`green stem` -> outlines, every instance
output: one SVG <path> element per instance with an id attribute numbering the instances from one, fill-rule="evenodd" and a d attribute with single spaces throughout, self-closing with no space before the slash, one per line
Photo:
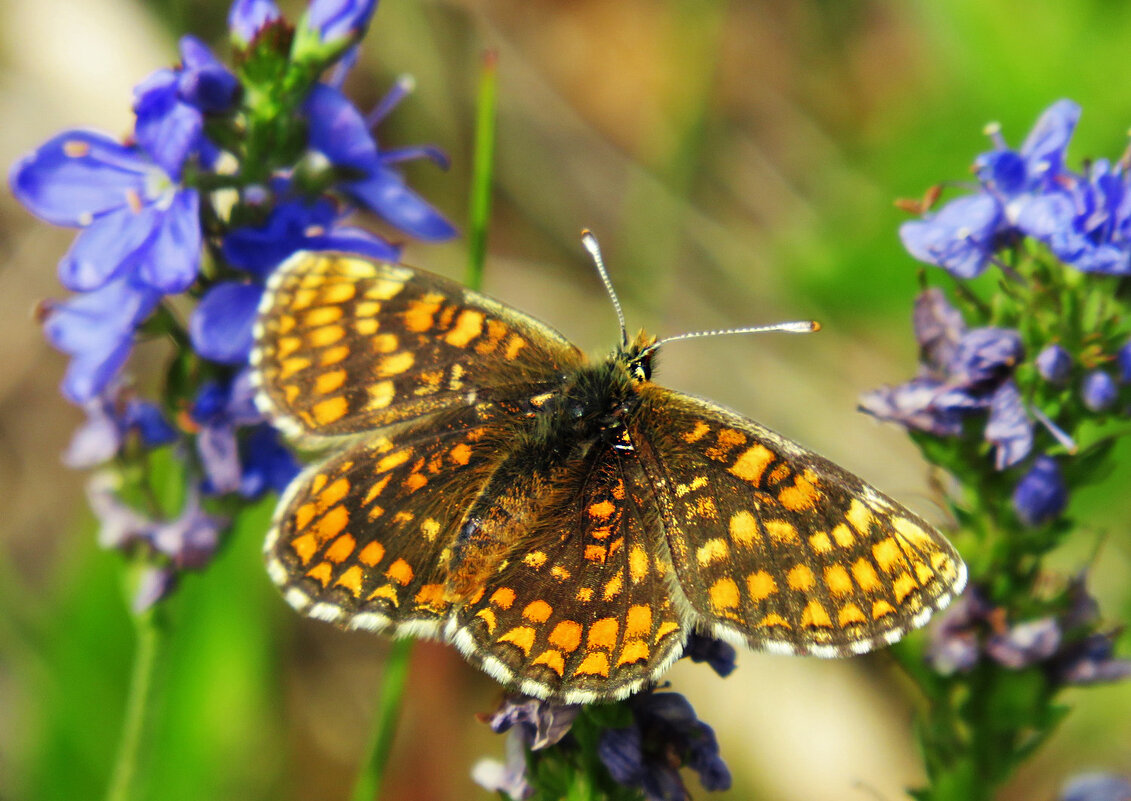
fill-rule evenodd
<path id="1" fill-rule="evenodd" d="M 162 651 L 168 634 L 156 611 L 151 609 L 135 616 L 137 642 L 122 733 L 111 781 L 106 795 L 107 801 L 128 801 L 139 798 L 144 765 L 142 750 L 152 739 L 154 725 L 157 717 L 155 708 Z"/>
<path id="2" fill-rule="evenodd" d="M 469 259 L 465 283 L 475 290 L 481 289 L 487 243 L 487 227 L 491 212 L 491 195 L 496 119 L 497 55 L 493 50 L 484 54 L 480 77 L 477 105 L 476 132 L 469 204 Z"/>
<path id="3" fill-rule="evenodd" d="M 401 709 L 413 642 L 409 639 L 393 640 L 383 679 L 380 698 L 374 719 L 375 723 L 367 748 L 366 757 L 355 783 L 351 797 L 351 801 L 371 801 L 378 798 L 392 746 Z"/>

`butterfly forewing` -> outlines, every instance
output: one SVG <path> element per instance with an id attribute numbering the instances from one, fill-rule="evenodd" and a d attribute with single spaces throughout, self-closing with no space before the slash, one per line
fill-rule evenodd
<path id="1" fill-rule="evenodd" d="M 661 506 L 672 557 L 680 585 L 701 625 L 717 636 L 766 650 L 836 656 L 860 653 L 893 642 L 909 629 L 922 625 L 933 610 L 946 604 L 965 584 L 965 567 L 951 545 L 926 522 L 833 463 L 720 406 L 650 384 L 640 386 L 642 403 L 632 423 L 633 437 Z"/>
<path id="2" fill-rule="evenodd" d="M 505 507 L 512 498 L 539 510 L 521 547 L 513 551 L 487 583 L 482 599 L 458 612 L 457 645 L 495 677 L 531 695 L 579 703 L 623 697 L 651 682 L 681 653 L 689 629 L 683 625 L 670 590 L 672 567 L 652 491 L 635 457 L 609 449 L 563 467 L 547 482 L 535 473 L 518 480 L 496 502 Z"/>
<path id="3" fill-rule="evenodd" d="M 536 320 L 444 278 L 412 268 L 346 254 L 304 252 L 295 255 L 272 275 L 261 303 L 251 360 L 259 388 L 259 404 L 278 426 L 294 437 L 338 436 L 360 432 L 447 409 L 471 405 L 517 385 L 528 387 L 527 395 L 560 381 L 559 374 L 584 362 L 584 356 L 561 335 Z"/>

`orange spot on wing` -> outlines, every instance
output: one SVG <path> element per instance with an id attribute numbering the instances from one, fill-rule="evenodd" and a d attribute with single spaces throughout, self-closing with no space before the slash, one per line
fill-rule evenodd
<path id="1" fill-rule="evenodd" d="M 465 443 L 460 443 L 452 448 L 449 452 L 449 455 L 453 461 L 462 466 L 468 465 L 471 455 L 471 448 Z"/>
<path id="2" fill-rule="evenodd" d="M 644 640 L 638 639 L 625 640 L 620 655 L 616 663 L 617 668 L 623 665 L 647 660 L 650 655 L 650 649 L 648 645 Z"/>
<path id="3" fill-rule="evenodd" d="M 487 627 L 489 633 L 493 634 L 494 631 L 497 625 L 497 618 L 493 610 L 489 608 L 484 608 L 477 612 L 476 616 L 484 621 Z"/>
<path id="4" fill-rule="evenodd" d="M 360 567 L 355 564 L 343 572 L 336 582 L 336 585 L 345 587 L 355 598 L 359 596 L 361 592 L 363 575 Z"/>
<path id="5" fill-rule="evenodd" d="M 779 614 L 775 613 L 771 613 L 764 616 L 756 625 L 763 628 L 768 627 L 781 627 L 787 629 L 792 629 L 791 625 Z"/>
<path id="6" fill-rule="evenodd" d="M 679 630 L 679 624 L 673 621 L 667 621 L 661 623 L 657 630 L 654 640 L 655 643 L 659 643 L 663 639 L 670 634 Z"/>
<path id="7" fill-rule="evenodd" d="M 918 588 L 918 585 L 913 577 L 908 572 L 904 572 L 897 577 L 893 583 L 893 592 L 897 602 L 902 604 L 907 597 Z"/>
<path id="8" fill-rule="evenodd" d="M 818 601 L 812 600 L 806 606 L 802 612 L 800 623 L 802 627 L 813 628 L 832 628 L 832 622 L 828 613 Z"/>
<path id="9" fill-rule="evenodd" d="M 385 553 L 385 548 L 380 542 L 374 541 L 370 541 L 361 551 L 358 558 L 362 563 L 372 567 L 377 565 L 381 560 Z"/>
<path id="10" fill-rule="evenodd" d="M 764 471 L 774 459 L 775 455 L 768 449 L 760 444 L 755 444 L 741 454 L 727 470 L 739 478 L 750 483 L 755 486 L 759 486 Z"/>
<path id="11" fill-rule="evenodd" d="M 582 626 L 577 621 L 566 620 L 558 623 L 551 632 L 547 640 L 552 644 L 570 654 L 580 646 L 582 632 Z"/>
<path id="12" fill-rule="evenodd" d="M 356 546 L 356 541 L 350 534 L 346 533 L 339 536 L 327 549 L 325 555 L 326 559 L 336 564 L 339 564 L 351 555 Z"/>
<path id="13" fill-rule="evenodd" d="M 428 483 L 428 479 L 421 473 L 412 473 L 404 480 L 403 485 L 409 492 L 413 492 L 422 488 Z"/>
<path id="14" fill-rule="evenodd" d="M 873 545 L 872 552 L 876 562 L 884 572 L 892 572 L 898 567 L 904 565 L 903 553 L 893 537 L 888 537 Z"/>
<path id="15" fill-rule="evenodd" d="M 806 564 L 797 564 L 791 569 L 787 575 L 787 582 L 790 588 L 796 591 L 805 592 L 809 590 L 814 586 L 815 578 L 812 570 Z"/>
<path id="16" fill-rule="evenodd" d="M 824 532 L 817 532 L 809 536 L 809 542 L 810 546 L 815 552 L 824 554 L 832 551 L 833 547 L 832 543 L 828 534 Z"/>
<path id="17" fill-rule="evenodd" d="M 596 621 L 590 625 L 587 640 L 588 649 L 601 648 L 611 650 L 616 644 L 619 627 L 618 621 L 612 617 L 608 617 Z"/>
<path id="18" fill-rule="evenodd" d="M 811 482 L 802 476 L 796 476 L 793 485 L 779 491 L 778 498 L 783 506 L 792 511 L 798 512 L 813 508 L 822 495 Z"/>
<path id="19" fill-rule="evenodd" d="M 866 592 L 872 593 L 881 590 L 882 586 L 874 567 L 865 558 L 860 558 L 852 565 L 852 572 L 857 584 Z"/>
<path id="20" fill-rule="evenodd" d="M 888 601 L 880 599 L 873 603 L 872 612 L 873 619 L 877 620 L 890 614 L 894 614 L 896 610 Z"/>
<path id="21" fill-rule="evenodd" d="M 851 625 L 865 623 L 866 618 L 862 610 L 855 603 L 850 603 L 843 606 L 840 610 L 838 616 L 838 624 L 843 627 Z"/>
<path id="22" fill-rule="evenodd" d="M 646 605 L 633 605 L 628 609 L 625 631 L 625 638 L 636 637 L 648 634 L 651 629 L 652 623 L 652 611 L 650 607 Z"/>
<path id="23" fill-rule="evenodd" d="M 523 611 L 523 617 L 535 623 L 542 623 L 549 619 L 553 611 L 551 606 L 543 600 L 536 600 L 527 605 Z"/>
<path id="24" fill-rule="evenodd" d="M 327 395 L 339 389 L 344 385 L 347 375 L 346 370 L 337 370 L 324 373 L 318 375 L 315 381 L 315 393 L 322 395 Z"/>
<path id="25" fill-rule="evenodd" d="M 499 587 L 490 597 L 489 602 L 505 610 L 509 609 L 512 605 L 515 599 L 515 591 L 508 587 Z"/>
<path id="26" fill-rule="evenodd" d="M 586 545 L 584 552 L 584 559 L 588 561 L 604 563 L 606 558 L 607 550 L 604 546 L 596 545 Z"/>
<path id="27" fill-rule="evenodd" d="M 613 576 L 605 585 L 603 591 L 603 599 L 607 601 L 619 595 L 623 587 L 623 570 Z"/>
<path id="28" fill-rule="evenodd" d="M 534 628 L 527 626 L 519 626 L 511 629 L 497 639 L 497 642 L 507 642 L 516 646 L 522 650 L 524 654 L 528 656 L 535 640 L 536 632 Z"/>
<path id="29" fill-rule="evenodd" d="M 403 559 L 399 558 L 392 563 L 384 574 L 389 578 L 403 586 L 409 584 L 412 580 L 414 576 L 414 572 L 411 566 Z"/>
<path id="30" fill-rule="evenodd" d="M 372 600 L 381 599 L 389 601 L 395 607 L 399 607 L 399 597 L 396 588 L 389 583 L 377 588 L 369 595 L 368 600 Z"/>
<path id="31" fill-rule="evenodd" d="M 574 672 L 574 676 L 589 675 L 598 675 L 603 677 L 607 677 L 609 673 L 609 665 L 608 658 L 606 654 L 600 651 L 589 653 L 583 661 Z"/>
<path id="32" fill-rule="evenodd" d="M 549 648 L 532 661 L 532 665 L 544 665 L 548 667 L 560 677 L 564 675 L 565 666 L 563 656 L 561 652 Z"/>
<path id="33" fill-rule="evenodd" d="M 763 600 L 778 591 L 774 578 L 766 571 L 762 570 L 751 573 L 747 578 L 748 590 L 752 600 L 756 602 Z"/>
<path id="34" fill-rule="evenodd" d="M 682 438 L 687 444 L 692 444 L 700 440 L 710 431 L 710 427 L 704 422 L 700 421 L 696 421 L 694 428 L 690 431 L 683 434 Z"/>
<path id="35" fill-rule="evenodd" d="M 290 544 L 291 547 L 304 565 L 308 564 L 319 546 L 317 539 L 312 535 L 308 533 L 297 537 L 292 540 Z"/>
<path id="36" fill-rule="evenodd" d="M 737 543 L 748 547 L 760 539 L 756 520 L 752 512 L 743 509 L 732 516 L 729 523 L 729 531 L 733 540 Z"/>
<path id="37" fill-rule="evenodd" d="M 482 333 L 484 315 L 480 312 L 466 308 L 459 315 L 454 326 L 444 337 L 444 341 L 455 347 L 463 348 Z"/>
<path id="38" fill-rule="evenodd" d="M 307 571 L 307 576 L 318 581 L 325 587 L 331 579 L 332 575 L 332 565 L 328 562 L 324 561 Z"/>
<path id="39" fill-rule="evenodd" d="M 310 532 L 320 543 L 324 542 L 341 533 L 349 522 L 349 510 L 343 506 L 336 506 L 328 511 L 311 526 Z"/>
<path id="40" fill-rule="evenodd" d="M 850 576 L 844 566 L 838 564 L 834 564 L 824 568 L 824 579 L 830 593 L 834 595 L 840 596 L 852 594 L 854 589 Z"/>
<path id="41" fill-rule="evenodd" d="M 319 425 L 324 425 L 332 423 L 340 419 L 345 416 L 349 409 L 347 399 L 343 396 L 338 396 L 321 401 L 314 405 L 311 410 L 314 418 Z"/>
<path id="42" fill-rule="evenodd" d="M 737 585 L 732 578 L 723 578 L 718 580 L 710 587 L 709 592 L 710 603 L 715 611 L 734 609 L 739 605 L 740 597 Z"/>
<path id="43" fill-rule="evenodd" d="M 606 500 L 590 504 L 588 508 L 588 513 L 590 517 L 602 520 L 608 519 L 616 509 L 615 505 L 610 501 Z"/>

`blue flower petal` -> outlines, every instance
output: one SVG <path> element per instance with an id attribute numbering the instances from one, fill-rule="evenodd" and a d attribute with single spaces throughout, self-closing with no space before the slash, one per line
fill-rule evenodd
<path id="1" fill-rule="evenodd" d="M 132 337 L 117 340 L 106 349 L 92 349 L 75 354 L 68 365 L 61 386 L 62 393 L 71 403 L 84 404 L 95 398 L 108 386 L 127 360 L 133 345 Z"/>
<path id="2" fill-rule="evenodd" d="M 401 258 L 401 248 L 363 229 L 350 227 L 335 228 L 323 235 L 309 237 L 304 244 L 304 249 L 319 251 L 337 251 L 360 254 L 375 259 L 398 263 Z"/>
<path id="3" fill-rule="evenodd" d="M 1101 412 L 1111 409 L 1118 397 L 1119 391 L 1115 381 L 1108 373 L 1100 370 L 1095 370 L 1085 376 L 1081 394 L 1084 405 L 1092 412 Z"/>
<path id="4" fill-rule="evenodd" d="M 1031 178 L 1054 174 L 1062 165 L 1065 151 L 1081 114 L 1081 107 L 1073 101 L 1062 99 L 1045 110 L 1035 124 L 1021 148 L 1021 154 L 1026 158 Z"/>
<path id="5" fill-rule="evenodd" d="M 923 220 L 906 222 L 900 228 L 900 238 L 908 252 L 920 261 L 942 267 L 955 276 L 961 278 L 974 278 L 985 269 L 991 255 L 994 235 L 1001 217 L 1001 210 L 997 201 L 988 195 L 980 194 L 955 199 L 941 208 L 936 214 Z"/>
<path id="6" fill-rule="evenodd" d="M 458 232 L 445 217 L 406 186 L 403 179 L 395 173 L 386 169 L 375 170 L 367 179 L 346 183 L 343 189 L 361 205 L 368 208 L 402 231 L 415 238 L 430 241 L 450 239 Z"/>
<path id="7" fill-rule="evenodd" d="M 998 150 L 983 154 L 976 159 L 976 170 L 979 181 L 1006 196 L 1014 195 L 1025 188 L 1027 179 L 1026 162 L 1017 152 L 1010 150 Z"/>
<path id="8" fill-rule="evenodd" d="M 136 266 L 139 277 L 147 284 L 167 294 L 181 293 L 192 285 L 197 276 L 201 254 L 202 238 L 199 215 L 199 198 L 196 189 L 185 189 L 176 193 L 169 207 L 158 213 L 153 236 L 139 254 Z"/>
<path id="9" fill-rule="evenodd" d="M 12 167 L 9 178 L 13 194 L 32 213 L 50 223 L 63 226 L 85 226 L 101 215 L 144 197 L 147 175 L 155 168 L 138 150 L 122 146 L 104 134 L 79 129 L 58 134 L 35 151 L 18 160 Z"/>
<path id="10" fill-rule="evenodd" d="M 59 281 L 70 290 L 85 292 L 98 289 L 128 271 L 135 255 L 151 237 L 159 216 L 151 204 L 135 209 L 127 207 L 102 215 L 89 226 L 81 231 L 58 266 Z"/>
<path id="11" fill-rule="evenodd" d="M 179 78 L 172 70 L 164 69 L 152 74 L 135 88 L 134 111 L 136 115 L 135 135 L 138 142 L 169 175 L 175 178 L 179 176 L 182 166 L 201 136 L 203 129 L 203 118 L 200 110 L 181 100 L 179 93 Z"/>
<path id="12" fill-rule="evenodd" d="M 181 38 L 179 45 L 183 67 L 178 76 L 178 94 L 183 101 L 204 112 L 219 112 L 229 109 L 237 97 L 240 86 L 238 80 L 212 53 L 205 43 L 194 36 L 186 35 Z"/>
<path id="13" fill-rule="evenodd" d="M 329 42 L 346 38 L 356 38 L 363 34 L 377 5 L 377 0 L 313 0 L 308 10 L 307 23 L 309 27 L 319 32 L 322 42 Z"/>
<path id="14" fill-rule="evenodd" d="M 206 359 L 226 364 L 242 364 L 246 361 L 252 345 L 252 330 L 262 289 L 259 285 L 224 282 L 214 286 L 206 293 L 193 313 L 190 322 L 190 336 L 195 350 Z"/>
<path id="15" fill-rule="evenodd" d="M 303 112 L 307 119 L 310 146 L 324 155 L 335 165 L 350 167 L 366 172 L 379 168 L 378 149 L 363 116 L 341 92 L 327 85 L 319 83 L 313 87 L 303 106 Z"/>

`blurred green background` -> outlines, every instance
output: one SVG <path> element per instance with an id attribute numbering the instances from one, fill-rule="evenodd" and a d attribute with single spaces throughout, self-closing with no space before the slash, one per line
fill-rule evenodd
<path id="1" fill-rule="evenodd" d="M 936 0 L 929 2 L 634 0 L 383 0 L 347 90 L 363 109 L 375 103 L 400 72 L 415 75 L 418 90 L 379 131 L 386 146 L 435 142 L 453 157 L 448 174 L 422 163 L 407 166 L 409 181 L 457 222 L 465 220 L 477 68 L 486 47 L 499 52 L 499 119 L 495 205 L 485 289 L 552 324 L 588 350 L 604 351 L 615 342 L 615 316 L 577 239 L 583 226 L 597 232 L 631 325 L 660 334 L 812 317 L 825 324 L 820 336 L 701 339 L 666 348 L 658 379 L 670 386 L 717 399 L 820 451 L 942 524 L 945 520 L 922 462 L 903 434 L 855 412 L 858 393 L 915 371 L 909 316 L 918 267 L 898 246 L 896 197 L 916 197 L 937 181 L 966 178 L 987 122 L 997 120 L 1015 146 L 1048 103 L 1069 96 L 1085 107 L 1071 158 L 1121 155 L 1131 120 L 1131 92 L 1123 85 L 1131 39 L 1131 4 L 1101 0 Z M 56 393 L 65 360 L 45 345 L 30 313 L 39 299 L 62 296 L 53 269 L 72 235 L 34 222 L 7 193 L 0 195 L 0 679 L 0 798 L 72 799 L 102 796 L 117 743 L 133 649 L 119 555 L 98 550 L 78 474 L 63 469 L 58 458 L 81 415 Z M 298 618 L 275 594 L 258 555 L 271 504 L 268 500 L 206 573 L 188 578 L 169 608 L 176 625 L 148 788 L 153 799 L 336 799 L 345 797 L 366 739 L 388 642 Z M 680 663 L 669 677 L 716 729 L 736 784 L 723 798 L 894 798 L 922 776 L 910 725 L 915 700 L 884 654 L 837 663 L 742 653 L 737 673 L 720 681 L 707 668 Z M 128 133 L 130 88 L 147 73 L 176 60 L 175 38 L 191 30 L 224 52 L 225 1 L 7 0 L 0 7 L 0 162 L 8 164 L 61 128 L 79 126 Z M 487 798 L 467 777 L 481 755 L 501 756 L 503 742 L 474 717 L 493 708 L 499 689 L 447 647 L 426 643 L 415 650 L 405 712 L 386 789 L 391 799 Z M 1131 770 L 1131 684 L 1066 693 L 1073 715 L 1006 789 L 1003 799 L 1052 799 L 1064 777 L 1085 769 Z M 1060 563 L 1073 571 L 1101 544 L 1091 583 L 1109 619 L 1130 620 L 1128 502 L 1128 469 L 1072 502 L 1081 532 Z M 465 260 L 462 243 L 408 249 L 405 261 L 459 277 Z M 140 348 L 137 370 L 160 363 L 161 349 Z M 280 3 L 295 19 L 302 4 Z"/>

